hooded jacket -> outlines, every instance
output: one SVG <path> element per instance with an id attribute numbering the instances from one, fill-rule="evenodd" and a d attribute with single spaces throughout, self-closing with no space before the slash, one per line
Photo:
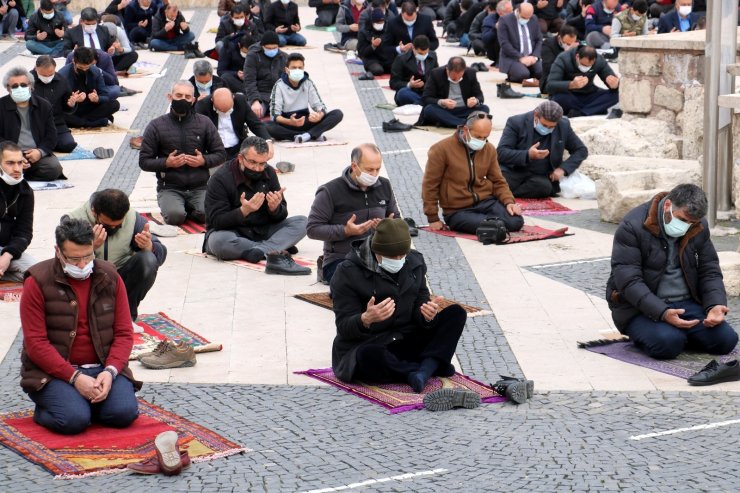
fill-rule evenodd
<path id="1" fill-rule="evenodd" d="M 315 112 L 326 112 L 326 106 L 323 102 L 314 84 L 310 79 L 308 73 L 304 73 L 304 77 L 299 81 L 298 86 L 294 87 L 290 82 L 287 74 L 284 73 L 272 89 L 271 97 L 270 114 L 274 121 L 278 115 L 288 118 L 294 113 L 299 117 L 309 115 L 309 108 Z"/>

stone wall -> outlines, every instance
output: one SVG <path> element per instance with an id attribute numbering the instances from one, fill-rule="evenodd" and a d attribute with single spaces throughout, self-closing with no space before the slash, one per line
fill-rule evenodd
<path id="1" fill-rule="evenodd" d="M 679 138 L 679 157 L 685 159 L 696 159 L 702 154 L 704 61 L 703 52 L 692 51 L 668 51 L 661 49 L 651 50 L 643 48 L 638 50 L 622 47 L 619 53 L 619 67 L 622 78 L 620 84 L 620 105 L 626 120 L 648 117 L 665 121 Z"/>

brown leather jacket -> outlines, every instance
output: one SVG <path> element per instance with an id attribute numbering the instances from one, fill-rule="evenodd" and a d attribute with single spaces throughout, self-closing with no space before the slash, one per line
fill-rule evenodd
<path id="1" fill-rule="evenodd" d="M 68 282 L 58 260 L 54 258 L 37 263 L 26 272 L 26 277 L 32 276 L 38 285 L 44 298 L 46 324 L 49 341 L 62 357 L 67 360 L 76 334 L 77 318 L 77 302 L 74 292 Z M 117 272 L 113 264 L 100 260 L 95 260 L 88 306 L 88 318 L 91 336 L 95 351 L 101 363 L 106 361 L 114 336 L 115 303 L 117 292 Z M 53 378 L 33 363 L 23 348 L 21 355 L 21 386 L 25 392 L 39 391 Z M 120 373 L 133 382 L 138 391 L 143 384 L 135 380 L 130 369 L 126 365 Z"/>

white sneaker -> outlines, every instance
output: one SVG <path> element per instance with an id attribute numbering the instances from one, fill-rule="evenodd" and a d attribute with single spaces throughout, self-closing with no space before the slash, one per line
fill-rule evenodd
<path id="1" fill-rule="evenodd" d="M 137 322 L 132 321 L 132 325 L 133 333 L 144 333 L 144 329 L 140 326 L 135 323 Z"/>

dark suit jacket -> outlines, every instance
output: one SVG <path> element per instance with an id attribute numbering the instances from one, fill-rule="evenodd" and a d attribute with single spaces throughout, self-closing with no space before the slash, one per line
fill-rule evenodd
<path id="1" fill-rule="evenodd" d="M 449 89 L 450 83 L 446 71 L 446 67 L 439 67 L 431 71 L 427 77 L 423 94 L 423 105 L 437 104 L 439 99 L 447 99 L 449 94 Z M 474 69 L 466 68 L 463 77 L 459 83 L 462 95 L 464 101 L 471 97 L 476 97 L 481 105 L 484 101 L 484 97 Z"/>
<path id="2" fill-rule="evenodd" d="M 239 92 L 234 95 L 234 106 L 231 115 L 231 120 L 233 127 L 235 133 L 241 142 L 247 137 L 246 127 L 255 135 L 266 140 L 271 139 L 270 135 L 266 130 L 264 123 L 258 118 L 249 105 L 245 96 Z M 218 115 L 213 106 L 211 95 L 195 103 L 195 112 L 204 115 L 210 119 L 216 128 L 218 128 Z"/>
<path id="3" fill-rule="evenodd" d="M 412 30 L 412 36 L 410 37 L 406 26 L 401 15 L 396 16 L 390 20 L 386 22 L 381 46 L 386 50 L 386 58 L 392 61 L 397 54 L 395 50 L 402 41 L 404 44 L 411 43 L 416 35 L 426 35 L 430 41 L 430 49 L 433 51 L 438 48 L 439 43 L 431 17 L 421 14 L 417 14 L 417 18 Z"/>
<path id="4" fill-rule="evenodd" d="M 558 55 L 564 51 L 560 45 L 557 36 L 553 36 L 543 42 L 541 51 L 542 57 L 541 56 L 542 66 L 542 76 L 540 80 L 540 91 L 546 94 L 546 82 L 553 64 Z"/>
<path id="5" fill-rule="evenodd" d="M 81 24 L 65 31 L 64 40 L 64 56 L 72 52 L 75 46 L 85 46 L 84 40 L 87 36 L 84 32 Z M 112 43 L 108 29 L 98 24 L 96 28 L 96 33 L 101 46 L 96 46 L 96 48 L 106 52 Z"/>
<path id="6" fill-rule="evenodd" d="M 521 171 L 527 168 L 529 163 L 528 150 L 538 139 L 539 135 L 534 128 L 534 110 L 526 113 L 509 117 L 501 138 L 497 147 L 499 164 L 502 170 Z M 568 176 L 578 168 L 581 163 L 588 155 L 587 148 L 573 130 L 567 117 L 561 117 L 551 135 L 549 160 L 552 170 L 561 167 Z M 566 148 L 570 155 L 567 160 L 563 161 L 563 155 Z"/>
<path id="7" fill-rule="evenodd" d="M 74 64 L 70 63 L 58 70 L 57 75 L 65 79 L 68 84 L 71 91 L 81 91 L 87 93 L 91 93 L 94 89 L 97 93 L 99 98 L 99 103 L 105 103 L 113 99 L 110 90 L 105 82 L 102 70 L 96 66 L 91 66 L 86 73 L 84 84 L 78 84 L 75 75 Z"/>
<path id="8" fill-rule="evenodd" d="M 32 94 L 30 101 L 30 108 L 29 117 L 32 135 L 38 148 L 48 154 L 52 154 L 57 142 L 57 134 L 51 104 L 44 99 Z M 7 140 L 17 143 L 20 135 L 21 125 L 21 119 L 15 102 L 11 99 L 10 94 L 0 98 L 0 140 Z"/>
<path id="9" fill-rule="evenodd" d="M 424 64 L 424 75 L 418 72 L 417 62 L 413 50 L 409 50 L 407 53 L 397 56 L 393 63 L 391 70 L 390 87 L 396 92 L 405 87 L 410 80 L 412 76 L 425 81 L 430 73 L 439 66 L 436 53 L 430 50 Z M 418 90 L 414 89 L 416 92 L 423 93 L 423 88 Z"/>
<path id="10" fill-rule="evenodd" d="M 669 33 L 675 28 L 678 31 L 680 31 L 680 25 L 679 14 L 675 9 L 666 13 L 660 17 L 658 27 L 658 34 Z M 699 18 L 696 13 L 692 12 L 688 18 L 690 25 L 689 30 L 696 30 L 696 24 Z"/>
<path id="11" fill-rule="evenodd" d="M 504 16 L 500 19 L 497 29 L 500 48 L 500 56 L 499 67 L 501 72 L 508 72 L 513 62 L 517 61 L 523 56 L 521 52 L 521 40 L 519 26 L 516 14 L 512 13 Z M 531 55 L 541 59 L 542 41 L 542 37 L 537 18 L 534 14 L 526 26 L 529 31 L 532 50 Z"/>

